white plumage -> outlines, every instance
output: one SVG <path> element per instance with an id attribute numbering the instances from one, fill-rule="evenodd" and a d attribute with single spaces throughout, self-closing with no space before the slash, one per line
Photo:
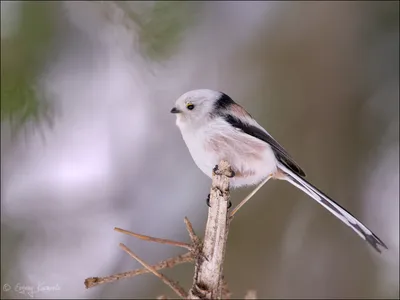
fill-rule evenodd
<path id="1" fill-rule="evenodd" d="M 276 172 L 277 161 L 273 152 L 270 146 L 264 142 L 256 138 L 249 136 L 230 126 L 220 118 L 215 118 L 204 125 L 194 128 L 186 125 L 182 130 L 182 136 L 196 164 L 207 176 L 212 177 L 212 169 L 223 159 L 227 160 L 236 174 L 231 180 L 230 185 L 235 188 L 246 185 L 253 185 L 261 181 L 269 175 Z"/>
<path id="2" fill-rule="evenodd" d="M 260 184 L 258 188 L 270 178 L 286 180 L 310 196 L 352 229 L 380 253 L 379 245 L 387 249 L 385 244 L 371 231 L 346 210 L 310 183 L 304 179 L 305 173 L 280 144 L 263 128 L 256 122 L 246 110 L 224 93 L 206 89 L 201 89 L 188 92 L 179 97 L 171 111 L 177 115 L 176 123 L 195 163 L 207 176 L 212 177 L 212 170 L 222 159 L 229 162 L 235 174 L 230 183 L 232 187 L 237 187 Z"/>

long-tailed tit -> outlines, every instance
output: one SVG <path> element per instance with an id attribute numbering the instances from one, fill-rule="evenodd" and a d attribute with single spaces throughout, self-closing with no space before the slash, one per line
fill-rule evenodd
<path id="1" fill-rule="evenodd" d="M 221 92 L 205 89 L 201 89 L 188 92 L 179 97 L 171 111 L 177 116 L 176 123 L 196 165 L 208 176 L 212 177 L 213 168 L 223 159 L 229 162 L 235 175 L 230 181 L 230 185 L 234 188 L 259 184 L 254 193 L 271 178 L 288 181 L 314 199 L 353 230 L 379 252 L 378 244 L 387 249 L 386 245 L 370 230 L 346 210 L 310 183 L 304 179 L 305 173 L 280 144 L 263 128 L 257 123 L 245 109 L 235 102 L 227 95 Z"/>

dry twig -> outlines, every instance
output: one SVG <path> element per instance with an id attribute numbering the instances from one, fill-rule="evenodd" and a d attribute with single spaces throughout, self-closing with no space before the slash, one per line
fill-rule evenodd
<path id="1" fill-rule="evenodd" d="M 147 269 L 152 273 L 159 278 L 166 284 L 178 295 L 182 298 L 186 298 L 187 294 L 181 286 L 177 283 L 171 280 L 164 275 L 160 273 L 151 266 L 146 263 L 141 259 L 127 247 L 124 244 L 120 243 L 120 247 L 132 257 L 138 261 L 140 263 Z"/>
<path id="2" fill-rule="evenodd" d="M 123 233 L 140 239 L 148 241 L 155 242 L 162 244 L 166 244 L 180 247 L 185 248 L 189 250 L 191 250 L 191 245 L 190 245 L 186 243 L 175 241 L 166 239 L 158 238 L 153 237 L 136 233 L 126 230 L 122 229 L 115 227 L 117 228 L 114 228 L 115 231 Z"/>
<path id="3" fill-rule="evenodd" d="M 143 235 L 119 228 L 115 228 L 116 231 L 144 240 L 181 247 L 190 250 L 187 253 L 165 260 L 154 265 L 150 265 L 146 263 L 122 243 L 119 245 L 122 249 L 144 266 L 144 268 L 117 274 L 106 277 L 93 277 L 85 279 L 85 286 L 88 288 L 104 283 L 111 282 L 124 278 L 132 277 L 137 275 L 151 272 L 174 290 L 176 294 L 182 298 L 197 299 L 221 299 L 222 296 L 226 299 L 230 297 L 230 293 L 223 277 L 223 265 L 225 254 L 230 218 L 228 218 L 229 188 L 229 178 L 235 175 L 226 161 L 222 161 L 214 170 L 211 190 L 210 195 L 210 205 L 208 217 L 205 233 L 205 237 L 203 242 L 195 233 L 192 225 L 186 216 L 184 221 L 191 240 L 191 244 L 164 239 Z M 165 268 L 169 268 L 182 263 L 195 261 L 195 273 L 192 286 L 188 295 L 179 284 L 169 279 L 157 271 Z M 163 295 L 160 299 L 166 299 Z"/>
<path id="4" fill-rule="evenodd" d="M 85 288 L 91 288 L 101 284 L 114 282 L 121 279 L 130 278 L 138 275 L 145 274 L 150 272 L 148 269 L 144 268 L 134 270 L 130 271 L 116 274 L 104 277 L 90 277 L 85 280 Z M 170 258 L 162 261 L 152 266 L 155 270 L 161 270 L 165 268 L 172 268 L 177 265 L 194 261 L 194 257 L 191 252 L 187 252 L 187 253 Z"/>
<path id="5" fill-rule="evenodd" d="M 195 233 L 193 227 L 191 223 L 187 217 L 185 217 L 184 220 L 185 224 L 191 240 L 193 245 L 194 244 L 197 243 L 200 239 L 198 237 Z"/>
<path id="6" fill-rule="evenodd" d="M 262 186 L 266 184 L 268 180 L 272 178 L 273 177 L 269 176 L 263 180 L 252 192 L 248 195 L 231 211 L 230 215 L 230 219 L 232 219 L 239 209 L 252 198 L 255 194 Z"/>

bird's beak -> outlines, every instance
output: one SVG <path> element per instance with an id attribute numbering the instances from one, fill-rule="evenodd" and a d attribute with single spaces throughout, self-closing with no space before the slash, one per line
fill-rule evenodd
<path id="1" fill-rule="evenodd" d="M 175 107 L 173 107 L 170 112 L 176 114 L 177 113 L 181 113 L 181 110 L 180 110 Z"/>

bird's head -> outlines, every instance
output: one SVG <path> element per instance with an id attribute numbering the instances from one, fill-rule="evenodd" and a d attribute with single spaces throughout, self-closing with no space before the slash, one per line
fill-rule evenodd
<path id="1" fill-rule="evenodd" d="M 176 123 L 179 128 L 183 128 L 190 125 L 194 126 L 197 124 L 201 124 L 214 115 L 218 113 L 223 106 L 225 102 L 233 102 L 228 96 L 221 92 L 207 89 L 200 89 L 187 92 L 181 96 L 176 101 L 175 105 L 170 112 L 176 114 L 177 118 Z"/>

